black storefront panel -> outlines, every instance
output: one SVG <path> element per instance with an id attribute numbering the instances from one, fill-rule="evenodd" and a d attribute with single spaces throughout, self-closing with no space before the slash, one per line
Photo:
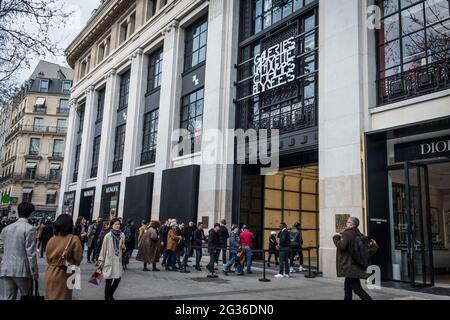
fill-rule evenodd
<path id="1" fill-rule="evenodd" d="M 62 214 L 69 214 L 69 215 L 73 216 L 74 205 L 75 201 L 75 196 L 76 192 L 75 191 L 71 191 L 69 192 L 65 192 L 64 194 L 63 203 Z"/>
<path id="2" fill-rule="evenodd" d="M 391 238 L 390 224 L 391 225 L 390 213 L 387 164 L 387 154 L 386 139 L 385 135 L 370 135 L 366 136 L 366 191 L 367 197 L 366 201 L 368 222 L 368 236 L 376 240 L 380 247 L 372 259 L 372 263 L 380 267 L 383 279 L 392 279 Z"/>
<path id="3" fill-rule="evenodd" d="M 83 216 L 86 220 L 91 221 L 93 212 L 95 195 L 95 188 L 88 188 L 90 189 L 85 189 L 81 190 L 80 201 L 79 211 L 78 216 Z"/>
<path id="4" fill-rule="evenodd" d="M 163 171 L 162 180 L 160 212 L 160 220 L 163 221 L 170 218 L 174 218 L 182 222 L 196 221 L 197 217 L 199 185 L 200 166 L 196 165 L 170 169 Z"/>
<path id="5" fill-rule="evenodd" d="M 151 216 L 151 212 L 153 189 L 154 173 L 147 173 L 145 174 L 129 177 L 126 180 L 123 219 L 124 222 L 131 218 L 135 220 L 135 225 L 140 225 L 142 220 L 149 221 Z"/>

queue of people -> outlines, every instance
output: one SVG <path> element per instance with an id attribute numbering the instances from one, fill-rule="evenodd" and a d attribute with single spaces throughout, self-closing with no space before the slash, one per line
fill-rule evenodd
<path id="1" fill-rule="evenodd" d="M 201 271 L 202 249 L 206 246 L 210 257 L 206 269 L 213 274 L 216 269 L 222 252 L 223 273 L 227 276 L 235 272 L 239 276 L 252 273 L 252 260 L 255 237 L 246 225 L 241 228 L 234 223 L 228 233 L 225 220 L 215 223 L 206 236 L 202 222 L 195 225 L 192 221 L 186 224 L 175 219 L 167 219 L 162 226 L 159 221 L 142 221 L 139 229 L 135 228 L 133 219 L 129 219 L 124 227 L 121 218 L 114 218 L 105 223 L 100 217 L 91 225 L 82 217 L 78 218 L 74 226 L 71 215 L 59 215 L 55 222 L 39 222 L 35 228 L 30 223 L 34 207 L 32 203 L 22 202 L 18 208 L 19 219 L 15 222 L 3 225 L 0 235 L 0 278 L 3 282 L 4 292 L 4 299 L 15 300 L 19 292 L 22 297 L 30 294 L 38 276 L 37 254 L 39 245 L 41 257 L 44 251 L 47 265 L 45 276 L 45 298 L 51 300 L 72 300 L 72 289 L 66 284 L 72 272 L 67 272 L 67 268 L 80 265 L 83 258 L 83 252 L 87 250 L 87 261 L 95 264 L 105 280 L 105 300 L 115 300 L 114 296 L 135 247 L 136 236 L 138 232 L 138 247 L 136 260 L 142 262 L 144 271 L 160 271 L 157 266 L 160 261 L 166 271 L 189 272 L 189 259 L 195 255 L 195 270 Z M 360 279 L 366 277 L 365 269 L 352 258 L 357 239 L 364 236 L 358 230 L 359 222 L 357 218 L 351 217 L 347 222 L 347 228 L 342 234 L 334 235 L 333 240 L 337 248 L 337 275 L 345 278 L 345 300 L 351 300 L 353 291 L 362 299 L 369 300 L 370 296 L 361 287 Z M 273 254 L 280 270 L 275 278 L 289 278 L 289 274 L 293 272 L 295 257 L 299 256 L 299 271 L 303 271 L 302 240 L 300 224 L 296 222 L 289 231 L 286 223 L 282 222 L 278 234 L 272 231 L 269 240 L 269 265 Z M 372 239 L 367 246 L 368 255 L 373 255 L 379 246 Z"/>

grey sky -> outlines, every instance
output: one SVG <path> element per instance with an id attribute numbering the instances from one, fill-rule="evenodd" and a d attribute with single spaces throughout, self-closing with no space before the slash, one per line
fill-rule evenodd
<path id="1" fill-rule="evenodd" d="M 66 10 L 75 12 L 71 20 L 67 24 L 66 28 L 55 28 L 52 33 L 54 40 L 59 42 L 61 47 L 65 49 L 83 28 L 91 16 L 93 10 L 100 4 L 100 0 L 62 0 L 65 4 Z M 24 81 L 29 77 L 40 59 L 36 59 L 31 62 L 31 68 L 22 70 L 18 76 L 19 81 L 20 83 Z M 50 55 L 42 59 L 52 62 L 58 63 L 67 66 L 67 63 L 64 56 L 56 57 Z"/>

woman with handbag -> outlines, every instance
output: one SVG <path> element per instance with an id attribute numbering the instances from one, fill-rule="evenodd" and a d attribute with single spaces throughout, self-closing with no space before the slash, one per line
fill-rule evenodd
<path id="1" fill-rule="evenodd" d="M 122 275 L 122 256 L 126 249 L 125 244 L 125 236 L 123 232 L 121 232 L 121 223 L 119 219 L 115 218 L 110 221 L 110 230 L 104 237 L 98 260 L 98 266 L 102 271 L 105 282 L 105 300 L 115 300 L 113 296 L 120 282 Z"/>
<path id="2" fill-rule="evenodd" d="M 45 296 L 46 300 L 72 300 L 72 290 L 67 285 L 67 281 L 71 274 L 72 273 L 67 273 L 67 266 L 72 265 L 79 266 L 82 260 L 82 249 L 80 241 L 77 237 L 72 234 L 74 227 L 72 217 L 66 214 L 61 214 L 56 220 L 54 227 L 54 235 L 48 242 L 46 249 L 46 258 L 48 265 L 45 277 Z"/>

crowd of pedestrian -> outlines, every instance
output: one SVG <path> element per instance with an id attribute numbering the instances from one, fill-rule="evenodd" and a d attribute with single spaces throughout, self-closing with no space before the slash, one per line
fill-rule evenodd
<path id="1" fill-rule="evenodd" d="M 7 219 L 1 219 L 0 244 L 0 277 L 3 281 L 4 291 L 4 299 L 16 299 L 18 292 L 25 297 L 32 292 L 33 283 L 38 277 L 37 254 L 45 255 L 47 266 L 45 277 L 45 298 L 51 300 L 68 300 L 72 298 L 72 291 L 66 284 L 71 273 L 66 271 L 71 265 L 80 266 L 85 251 L 88 263 L 94 263 L 105 280 L 105 300 L 112 300 L 121 280 L 123 271 L 127 270 L 133 251 L 137 247 L 136 261 L 143 262 L 143 270 L 157 272 L 160 261 L 162 269 L 169 271 L 189 272 L 191 258 L 195 256 L 194 270 L 202 271 L 201 263 L 204 249 L 209 253 L 209 262 L 206 266 L 207 272 L 214 273 L 217 269 L 221 257 L 223 273 L 227 276 L 231 273 L 241 276 L 252 273 L 252 264 L 255 236 L 246 225 L 240 226 L 233 224 L 230 230 L 226 227 L 227 223 L 224 219 L 217 223 L 205 234 L 203 222 L 196 223 L 191 221 L 186 224 L 175 219 L 168 219 L 162 224 L 158 221 L 141 221 L 139 228 L 135 227 L 133 219 L 129 219 L 124 226 L 121 218 L 114 218 L 109 221 L 104 221 L 100 217 L 90 224 L 84 217 L 79 217 L 74 224 L 71 215 L 62 214 L 54 221 L 39 221 L 34 228 L 30 223 L 34 208 L 33 204 L 25 202 L 18 206 L 19 219 L 15 222 Z M 356 264 L 351 257 L 356 239 L 363 236 L 358 229 L 359 221 L 355 218 L 350 218 L 343 233 L 334 236 L 333 240 L 337 248 L 337 275 L 345 277 L 345 299 L 351 299 L 352 290 L 363 299 L 371 299 L 361 287 L 359 279 L 366 276 L 364 268 Z M 268 241 L 269 253 L 267 263 L 269 267 L 273 255 L 275 264 L 280 266 L 276 278 L 289 278 L 289 274 L 295 271 L 294 263 L 297 256 L 299 261 L 298 271 L 303 271 L 302 239 L 300 223 L 295 223 L 289 231 L 286 223 L 282 222 L 278 233 L 272 230 Z M 368 249 L 372 255 L 377 249 L 376 242 L 371 241 Z"/>

